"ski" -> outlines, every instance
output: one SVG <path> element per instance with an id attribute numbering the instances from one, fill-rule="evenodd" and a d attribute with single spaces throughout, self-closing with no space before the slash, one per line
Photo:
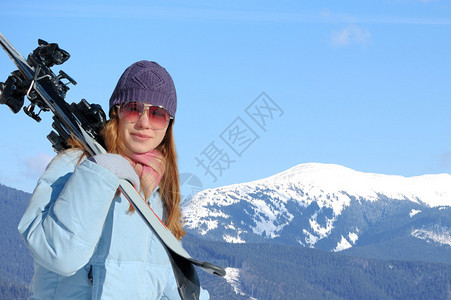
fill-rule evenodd
<path id="1" fill-rule="evenodd" d="M 17 67 L 17 71 L 12 72 L 5 83 L 0 83 L 0 104 L 6 104 L 15 114 L 22 108 L 27 115 L 39 122 L 41 111 L 52 111 L 54 122 L 52 126 L 55 130 L 51 132 L 48 136 L 53 148 L 58 153 L 68 148 L 67 141 L 71 136 L 81 143 L 91 155 L 101 154 L 106 152 L 99 136 L 100 130 L 106 122 L 105 114 L 100 106 L 96 104 L 89 104 L 84 98 L 77 104 L 73 103 L 69 105 L 65 100 L 66 93 L 69 89 L 68 84 L 76 85 L 76 81 L 62 71 L 56 76 L 50 68 L 54 65 L 60 65 L 69 59 L 69 53 L 59 48 L 57 44 L 38 40 L 39 46 L 25 59 L 0 32 L 0 42 L 1 46 Z M 119 188 L 123 194 L 134 207 L 145 222 L 158 237 L 165 249 L 169 257 L 177 283 L 179 293 L 182 299 L 198 299 L 200 294 L 200 284 L 194 265 L 211 274 L 222 277 L 226 274 L 224 269 L 211 263 L 199 261 L 191 257 L 181 244 L 147 204 L 141 196 L 129 182 L 121 179 Z M 31 104 L 24 108 L 24 101 L 25 95 Z M 40 110 L 38 114 L 34 111 L 36 107 Z M 63 83 L 63 79 L 68 81 Z"/>

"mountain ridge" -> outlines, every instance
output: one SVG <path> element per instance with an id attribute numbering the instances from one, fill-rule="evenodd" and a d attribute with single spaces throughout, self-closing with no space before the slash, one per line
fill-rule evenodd
<path id="1" fill-rule="evenodd" d="M 296 166 L 285 171 L 263 179 L 206 190 L 198 193 L 183 206 L 186 222 L 186 227 L 189 232 L 214 240 L 221 240 L 232 243 L 261 242 L 274 242 L 294 244 L 332 251 L 342 251 L 352 247 L 365 246 L 380 240 L 382 236 L 393 239 L 421 239 L 427 242 L 437 242 L 440 246 L 451 247 L 451 176 L 447 174 L 432 174 L 410 177 L 359 172 L 339 165 L 314 163 L 309 163 Z"/>
<path id="2" fill-rule="evenodd" d="M 261 184 L 266 184 L 270 181 L 274 180 L 274 185 L 279 184 L 283 184 L 284 180 L 290 183 L 293 182 L 292 178 L 304 181 L 304 185 L 317 183 L 323 179 L 319 176 L 328 176 L 327 187 L 330 190 L 338 190 L 344 187 L 351 190 L 356 193 L 362 191 L 367 192 L 370 186 L 376 193 L 378 189 L 383 189 L 382 185 L 385 184 L 385 188 L 395 196 L 400 194 L 399 188 L 394 185 L 400 183 L 405 186 L 403 193 L 408 194 L 418 193 L 425 197 L 432 196 L 424 193 L 422 190 L 427 185 L 433 185 L 438 186 L 443 190 L 443 194 L 439 195 L 433 195 L 434 201 L 429 200 L 426 204 L 430 206 L 437 206 L 444 205 L 451 206 L 451 178 L 451 174 L 442 173 L 438 174 L 429 174 L 407 177 L 399 175 L 389 175 L 357 171 L 341 165 L 335 164 L 313 163 L 300 164 L 271 176 L 243 183 L 233 184 L 213 189 L 208 189 L 199 193 L 203 193 L 212 190 L 218 190 L 231 189 L 238 186 L 253 186 Z M 359 184 L 363 184 L 365 188 L 356 188 L 355 180 L 350 186 L 351 179 L 360 177 L 364 176 L 366 180 L 360 180 Z M 387 184 L 387 180 L 394 180 L 394 183 Z"/>

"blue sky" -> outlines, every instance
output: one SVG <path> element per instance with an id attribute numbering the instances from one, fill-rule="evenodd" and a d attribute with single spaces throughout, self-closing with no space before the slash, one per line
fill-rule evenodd
<path id="1" fill-rule="evenodd" d="M 315 1 L 129 1 L 80 1 L 69 3 L 58 1 L 0 1 L 0 30 L 23 55 L 28 55 L 37 45 L 38 38 L 57 43 L 71 54 L 71 60 L 53 70 L 62 69 L 78 82 L 67 94 L 67 102 L 78 102 L 82 97 L 107 109 L 110 95 L 120 75 L 129 64 L 142 59 L 157 61 L 171 73 L 176 84 L 178 100 L 175 131 L 182 183 L 201 188 L 207 188 L 259 179 L 282 171 L 301 163 L 314 162 L 339 164 L 359 171 L 410 176 L 434 173 L 449 173 L 451 169 L 451 3 L 445 0 Z M 40 125 L 22 113 L 13 115 L 5 105 L 0 110 L 1 129 L 0 134 L 0 183 L 30 192 L 54 153 L 46 137 L 51 128 L 51 114 L 44 114 Z M 4 82 L 14 66 L 5 53 L 0 52 L 0 80 Z"/>

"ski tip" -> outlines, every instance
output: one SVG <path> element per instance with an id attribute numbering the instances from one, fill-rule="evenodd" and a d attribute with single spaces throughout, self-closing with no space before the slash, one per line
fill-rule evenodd
<path id="1" fill-rule="evenodd" d="M 224 277 L 226 274 L 226 270 L 218 266 L 208 262 L 199 262 L 199 264 L 195 264 L 198 266 L 208 273 L 215 275 L 219 277 Z"/>

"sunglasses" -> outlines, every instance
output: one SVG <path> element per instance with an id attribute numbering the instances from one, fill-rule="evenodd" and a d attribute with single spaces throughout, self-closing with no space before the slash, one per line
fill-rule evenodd
<path id="1" fill-rule="evenodd" d="M 147 116 L 150 123 L 153 129 L 165 129 L 169 123 L 170 119 L 173 119 L 165 108 L 158 106 L 147 104 L 140 102 L 133 102 L 117 105 L 119 118 L 124 121 L 131 123 L 135 123 L 138 122 L 146 111 L 148 112 Z"/>

